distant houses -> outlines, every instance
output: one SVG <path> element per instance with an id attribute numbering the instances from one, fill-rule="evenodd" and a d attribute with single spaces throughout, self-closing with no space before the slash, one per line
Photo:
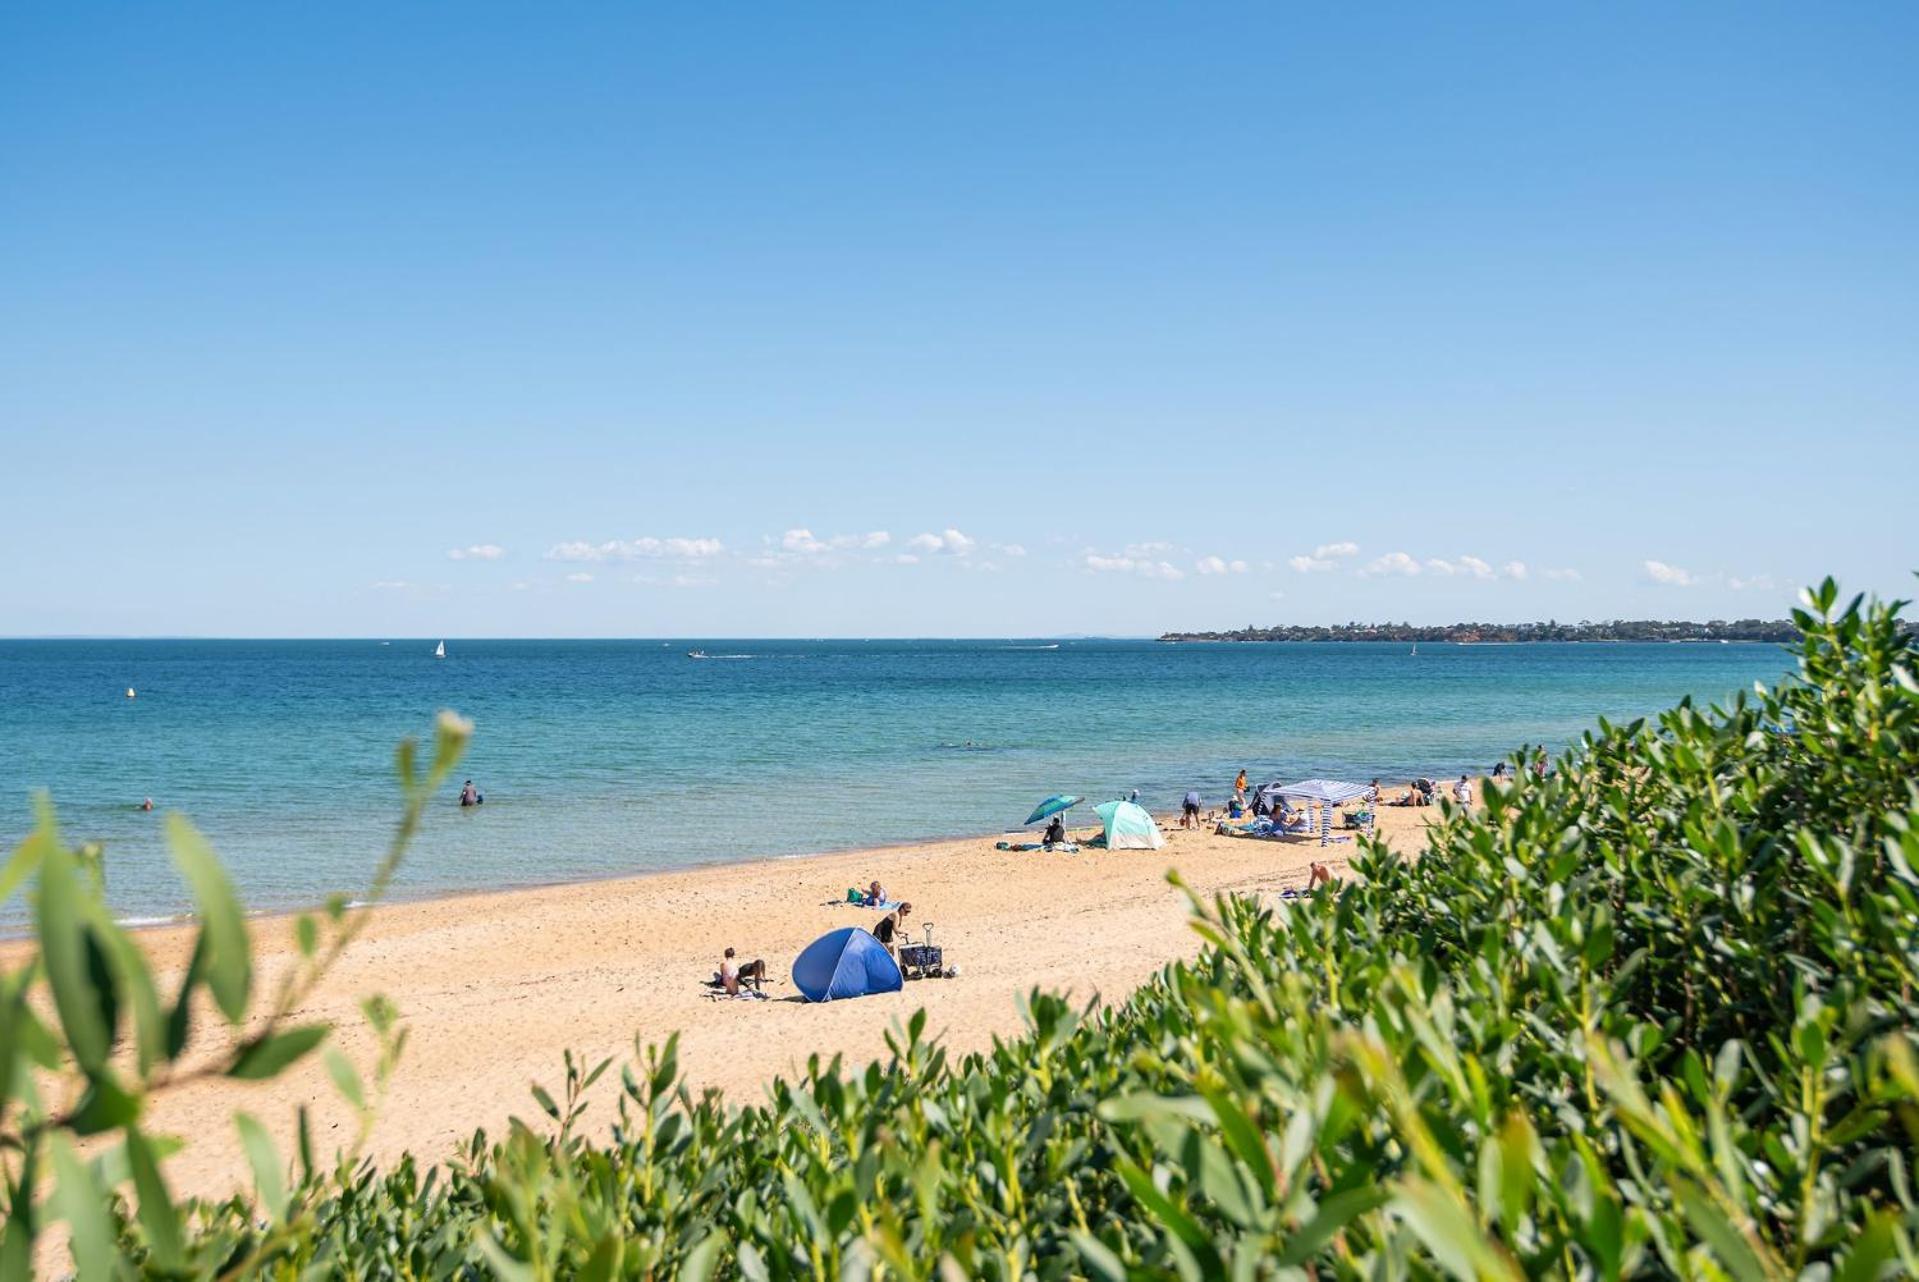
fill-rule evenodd
<path id="1" fill-rule="evenodd" d="M 1799 635 L 1790 620 L 1739 619 L 1701 622 L 1681 621 L 1629 620 L 1498 624 L 1467 622 L 1436 626 L 1416 626 L 1405 623 L 1349 623 L 1326 626 L 1278 625 L 1219 632 L 1168 632 L 1158 639 L 1167 642 L 1436 642 L 1469 643 L 1662 641 L 1671 642 L 1790 642 Z"/>

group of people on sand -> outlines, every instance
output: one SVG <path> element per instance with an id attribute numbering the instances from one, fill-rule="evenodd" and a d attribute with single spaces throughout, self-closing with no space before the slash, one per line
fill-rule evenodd
<path id="1" fill-rule="evenodd" d="M 749 987 L 754 992 L 761 991 L 769 978 L 767 964 L 762 958 L 746 962 L 739 962 L 736 949 L 729 946 L 724 951 L 717 978 L 717 987 L 728 996 L 737 996 Z M 898 943 L 904 942 L 906 918 L 912 914 L 912 903 L 900 902 L 873 927 L 872 933 L 890 954 L 894 954 Z M 885 888 L 876 878 L 854 903 L 861 907 L 876 907 L 889 902 Z"/>

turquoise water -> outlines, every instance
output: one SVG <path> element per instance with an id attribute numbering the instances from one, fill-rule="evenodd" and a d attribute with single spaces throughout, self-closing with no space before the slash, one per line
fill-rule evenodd
<path id="1" fill-rule="evenodd" d="M 1521 742 L 1565 746 L 1602 714 L 1619 719 L 1657 711 L 1689 694 L 1708 701 L 1786 673 L 1790 656 L 1774 645 L 1632 645 L 1420 646 L 1350 644 L 1166 645 L 1148 641 L 1068 641 L 1048 650 L 1029 642 L 463 641 L 453 637 L 441 662 L 426 641 L 0 641 L 0 832 L 10 840 L 30 826 L 33 791 L 51 790 L 70 837 L 103 840 L 115 909 L 137 919 L 177 914 L 187 903 L 142 797 L 189 814 L 214 840 L 252 906 L 287 907 L 362 888 L 398 807 L 389 764 L 399 737 L 427 733 L 437 709 L 456 708 L 478 726 L 466 767 L 488 799 L 476 810 L 438 806 L 396 886 L 403 896 L 543 883 L 1001 829 L 1018 823 L 1041 796 L 1063 790 L 1099 799 L 1137 788 L 1153 807 L 1171 807 L 1189 786 L 1218 801 L 1241 766 L 1255 777 L 1395 778 L 1483 771 Z M 692 646 L 733 658 L 689 661 Z M 0 910 L 0 923 L 18 923 L 19 902 Z"/>

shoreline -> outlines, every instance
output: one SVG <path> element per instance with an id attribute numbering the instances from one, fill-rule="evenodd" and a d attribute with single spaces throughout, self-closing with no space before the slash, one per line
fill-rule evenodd
<path id="1" fill-rule="evenodd" d="M 429 889 L 416 894 L 391 894 L 373 904 L 350 898 L 348 906 L 352 911 L 370 907 L 376 911 L 495 896 L 508 896 L 663 878 L 720 868 L 741 868 L 907 850 L 950 843 L 1009 839 L 1024 830 L 1004 829 L 993 832 L 911 838 L 879 845 L 829 847 L 786 854 L 757 855 L 744 859 L 715 859 L 672 868 L 618 871 L 499 886 Z M 137 938 L 156 932 L 187 929 L 196 919 L 191 911 L 164 917 L 115 917 L 115 924 Z M 300 907 L 279 906 L 245 910 L 248 923 L 290 922 L 301 914 L 324 912 L 324 901 Z M 33 938 L 25 927 L 0 927 L 0 961 L 9 961 L 13 947 Z M 1155 815 L 1163 826 L 1176 823 L 1177 815 Z"/>
<path id="2" fill-rule="evenodd" d="M 1120 1002 L 1170 961 L 1199 951 L 1184 896 L 1164 879 L 1175 868 L 1200 897 L 1302 888 L 1313 859 L 1343 870 L 1355 846 L 1224 838 L 1205 828 L 1170 831 L 1160 851 L 1007 852 L 993 849 L 998 834 L 751 860 L 526 888 L 467 892 L 373 906 L 365 931 L 293 1020 L 333 1024 L 332 1043 L 365 1071 L 377 1045 L 359 1015 L 359 1000 L 377 992 L 396 1004 L 410 1039 L 364 1153 L 384 1167 L 409 1151 L 424 1165 L 444 1163 L 477 1127 L 498 1138 L 511 1117 L 537 1118 L 529 1086 L 560 1081 L 563 1052 L 625 1062 L 677 1032 L 687 1088 L 719 1090 L 735 1103 L 752 1103 L 773 1077 L 801 1074 L 809 1057 L 841 1058 L 850 1071 L 886 1055 L 885 1035 L 922 1007 L 945 1047 L 958 1056 L 1022 1032 L 1024 997 L 1035 987 L 1063 994 L 1076 1005 Z M 153 1132 L 194 1137 L 166 1168 L 177 1191 L 219 1198 L 247 1183 L 247 1166 L 229 1117 L 240 1109 L 259 1117 L 288 1152 L 299 1108 L 309 1109 L 316 1151 L 325 1159 L 352 1137 L 355 1124 L 315 1054 L 272 1082 L 195 1081 L 155 1098 L 147 1122 Z M 799 1000 L 787 968 L 809 941 L 838 926 L 872 926 L 881 914 L 844 903 L 845 888 L 877 880 L 914 907 L 907 933 L 918 943 L 928 922 L 957 977 L 908 982 L 901 992 L 817 1005 Z M 768 1001 L 709 1000 L 704 987 L 726 945 L 769 963 Z M 268 991 L 295 954 L 290 913 L 250 916 L 258 993 Z M 191 921 L 134 931 L 168 992 L 192 950 Z M 1379 808 L 1379 836 L 1404 853 L 1441 810 Z M 587 1125 L 597 1133 L 612 1120 L 618 1073 L 596 1086 Z M 218 1046 L 228 1032 L 209 1009 L 195 1023 L 195 1045 Z M 18 965 L 31 941 L 0 942 L 0 964 Z"/>

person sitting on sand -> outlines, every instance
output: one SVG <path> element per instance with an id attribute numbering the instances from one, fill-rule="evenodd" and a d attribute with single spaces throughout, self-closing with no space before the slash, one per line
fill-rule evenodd
<path id="1" fill-rule="evenodd" d="M 1282 808 L 1275 820 L 1275 830 L 1284 833 L 1300 833 L 1308 830 L 1310 822 L 1308 814 L 1302 809 L 1295 809 L 1289 806 L 1282 800 Z"/>
<path id="2" fill-rule="evenodd" d="M 720 970 L 721 987 L 731 997 L 740 994 L 743 982 L 750 982 L 755 990 L 761 989 L 766 977 L 766 963 L 759 959 L 743 964 L 737 962 L 735 948 L 727 947 L 724 952 Z"/>
<path id="3" fill-rule="evenodd" d="M 895 937 L 903 935 L 905 919 L 911 912 L 912 907 L 911 903 L 902 903 L 894 912 L 881 919 L 874 929 L 874 935 L 891 954 L 893 952 Z"/>
<path id="4" fill-rule="evenodd" d="M 870 884 L 861 901 L 861 906 L 868 907 L 876 907 L 886 901 L 886 893 L 882 884 L 876 878 Z"/>
<path id="5" fill-rule="evenodd" d="M 1377 805 L 1380 801 L 1381 795 L 1380 780 L 1375 777 L 1364 793 L 1364 801 L 1370 805 Z"/>
<path id="6" fill-rule="evenodd" d="M 1397 807 L 1411 807 L 1421 804 L 1419 789 L 1410 784 L 1402 795 L 1386 804 Z"/>
<path id="7" fill-rule="evenodd" d="M 1055 814 L 1051 819 L 1042 836 L 1042 844 L 1049 846 L 1064 843 L 1065 839 L 1065 831 L 1061 815 Z"/>

